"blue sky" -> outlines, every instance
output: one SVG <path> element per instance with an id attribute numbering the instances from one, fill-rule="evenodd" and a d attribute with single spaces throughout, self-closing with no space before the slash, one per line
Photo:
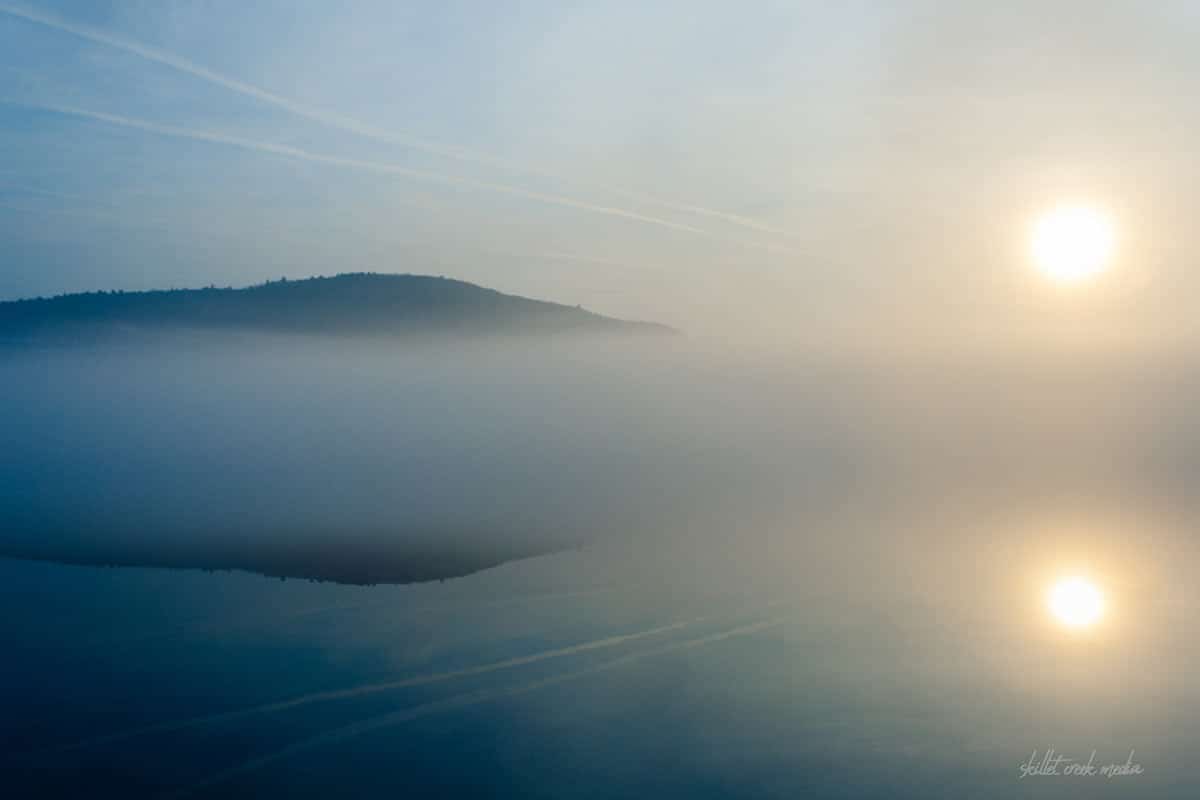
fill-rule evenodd
<path id="1" fill-rule="evenodd" d="M 429 272 L 627 316 L 782 340 L 1000 339 L 1031 325 L 1088 329 L 1092 338 L 1132 327 L 1165 337 L 1191 337 L 1185 309 L 1170 306 L 1195 281 L 1180 254 L 1195 248 L 1191 229 L 1193 112 L 1187 108 L 1199 66 L 1191 45 L 1200 22 L 1187 4 L 982 3 L 452 2 L 2 2 L 0 31 L 0 298 L 92 289 L 234 284 L 351 270 Z M 1100 203 L 1120 219 L 1124 276 L 1119 289 L 1074 302 L 1068 322 L 1037 312 L 1046 299 L 1029 286 L 1021 247 L 1031 214 L 1064 198 Z"/>

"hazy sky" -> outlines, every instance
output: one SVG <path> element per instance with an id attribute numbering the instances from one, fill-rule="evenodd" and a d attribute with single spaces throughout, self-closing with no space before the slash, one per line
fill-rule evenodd
<path id="1" fill-rule="evenodd" d="M 1187 2 L 834 3 L 820 2 L 405 2 L 133 2 L 0 0 L 0 298 L 92 289 L 247 284 L 269 278 L 364 270 L 443 274 L 621 316 L 657 319 L 697 332 L 798 342 L 1086 342 L 1195 341 L 1196 178 L 1194 97 L 1200 85 L 1200 11 Z M 1026 262 L 1027 229 L 1041 208 L 1078 200 L 1106 208 L 1117 221 L 1118 258 L 1102 283 L 1070 292 L 1038 282 Z"/>

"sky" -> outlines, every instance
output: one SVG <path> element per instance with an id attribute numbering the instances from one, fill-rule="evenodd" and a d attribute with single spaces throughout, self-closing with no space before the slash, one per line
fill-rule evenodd
<path id="1" fill-rule="evenodd" d="M 438 273 L 617 316 L 659 320 L 700 336 L 844 349 L 852 346 L 1195 347 L 1200 337 L 1188 300 L 1200 286 L 1189 255 L 1196 250 L 1195 94 L 1200 82 L 1200 11 L 1186 2 L 756 2 L 382 2 L 133 2 L 0 0 L 0 299 L 89 290 L 231 285 L 349 271 Z M 1098 205 L 1115 219 L 1118 254 L 1106 280 L 1070 293 L 1037 279 L 1028 262 L 1028 231 L 1039 213 L 1065 201 Z"/>

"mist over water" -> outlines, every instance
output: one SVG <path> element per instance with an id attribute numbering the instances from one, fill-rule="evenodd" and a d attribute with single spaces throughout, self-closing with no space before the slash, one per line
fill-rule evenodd
<path id="1" fill-rule="evenodd" d="M 246 336 L 87 348 L 11 349 L 0 360 L 6 387 L 2 412 L 6 458 L 0 498 L 5 553 L 74 561 L 244 568 L 274 574 L 370 583 L 451 577 L 508 560 L 606 539 L 627 539 L 648 548 L 676 537 L 715 547 L 736 527 L 740 540 L 823 515 L 921 514 L 982 520 L 1042 512 L 1115 514 L 1145 507 L 1157 514 L 1187 513 L 1200 435 L 1187 410 L 1199 387 L 1192 372 L 1137 362 L 913 362 L 887 365 L 772 356 L 756 359 L 706 353 L 694 345 L 619 339 L 445 343 L 400 347 L 385 343 Z M 877 548 L 902 547 L 902 538 L 879 530 Z"/>
<path id="2" fill-rule="evenodd" d="M 1200 785 L 1200 592 L 1200 350 L 1196 148 L 1200 21 L 1195 2 L 626 2 L 0 0 L 0 800 L 190 798 L 605 800 L 1194 798 Z"/>
<path id="3" fill-rule="evenodd" d="M 88 785 L 129 797 L 185 789 L 195 796 L 324 796 L 352 785 L 363 791 L 562 796 L 586 782 L 598 797 L 648 790 L 666 796 L 922 796 L 958 788 L 979 796 L 1071 796 L 1082 784 L 1017 778 L 1032 749 L 1123 762 L 1132 748 L 1147 771 L 1135 785 L 1168 796 L 1191 784 L 1181 752 L 1198 697 L 1189 680 L 1196 602 L 1191 580 L 1200 558 L 1190 524 L 1198 456 L 1197 375 L 1175 362 L 1059 360 L 874 362 L 707 352 L 689 340 L 635 344 L 623 339 L 444 343 L 419 347 L 242 336 L 133 346 L 5 351 L 0 498 L 3 555 L 84 564 L 230 568 L 326 582 L 273 581 L 237 572 L 97 568 L 4 560 L 5 638 L 24 644 L 6 663 L 6 703 L 17 710 L 0 733 L 14 775 L 49 796 L 68 796 Z M 1067 640 L 1046 617 L 1041 595 L 1056 573 L 1081 569 L 1102 576 L 1111 602 L 1104 629 L 1085 642 Z M 1089 794 L 1126 796 L 1129 782 L 1082 783 Z M 1165 737 L 1163 718 L 1183 726 Z"/>

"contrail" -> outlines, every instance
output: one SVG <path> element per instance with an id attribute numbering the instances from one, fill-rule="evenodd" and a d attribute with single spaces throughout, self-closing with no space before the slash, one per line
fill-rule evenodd
<path id="1" fill-rule="evenodd" d="M 456 160 L 476 163 L 578 185 L 576 181 L 543 169 L 514 163 L 499 157 L 460 146 L 445 145 L 385 130 L 340 114 L 302 104 L 254 85 L 228 77 L 167 51 L 156 48 L 88 26 L 78 24 L 44 12 L 0 2 L 0 12 L 20 19 L 126 52 L 284 110 L 296 116 L 377 141 L 394 144 Z M 789 237 L 794 234 L 739 215 L 698 206 L 659 199 L 612 186 L 598 186 L 603 190 L 638 202 L 655 205 L 673 210 L 716 219 L 760 232 Z"/>
<path id="2" fill-rule="evenodd" d="M 264 714 L 269 714 L 316 703 L 357 697 L 404 688 L 420 686 L 466 677 L 471 677 L 610 647 L 672 631 L 703 622 L 707 617 L 701 617 L 680 621 L 627 634 L 618 635 L 528 655 L 450 671 L 383 682 L 365 684 L 344 689 L 311 693 L 267 704 L 204 716 L 166 722 L 84 740 L 58 748 L 52 748 L 23 756 L 21 760 L 34 760 L 46 756 L 60 754 L 86 748 L 112 744 L 148 735 L 173 732 L 206 725 L 229 722 Z"/>
<path id="3" fill-rule="evenodd" d="M 106 223 L 114 223 L 140 230 L 157 231 L 170 231 L 169 227 L 148 220 L 132 219 L 113 213 L 88 209 L 48 208 L 39 208 L 17 204 L 0 202 L 0 207 L 9 211 L 37 216 L 63 216 L 81 219 L 86 219 Z"/>
<path id="4" fill-rule="evenodd" d="M 700 228 L 611 206 L 598 205 L 560 195 L 534 191 L 499 183 L 415 169 L 391 163 L 363 160 L 313 152 L 300 148 L 236 136 L 215 131 L 206 131 L 161 124 L 146 120 L 71 106 L 1 99 L 3 103 L 88 119 L 165 136 L 219 144 L 315 163 L 402 177 L 454 186 L 461 186 L 515 196 L 545 204 L 577 209 L 599 214 L 621 218 L 692 234 L 711 240 L 743 247 L 800 256 L 804 255 L 794 249 L 762 242 L 751 242 L 715 234 Z"/>
<path id="5" fill-rule="evenodd" d="M 454 608 L 438 603 L 429 603 L 406 610 L 406 616 L 410 618 L 418 613 L 434 609 L 471 612 L 532 603 L 544 602 L 549 600 L 605 594 L 635 585 L 629 583 L 610 587 L 599 587 L 591 589 L 560 592 L 548 592 L 537 594 L 505 597 L 479 604 L 471 603 L 465 608 Z M 375 629 L 377 634 L 387 634 L 402 628 L 407 622 Z M 364 610 L 375 609 L 387 605 L 389 601 L 378 601 L 360 606 Z"/>
<path id="6" fill-rule="evenodd" d="M 694 648 L 736 637 L 750 635 L 781 624 L 787 620 L 786 615 L 735 627 L 720 632 L 627 655 L 580 670 L 503 689 L 484 690 L 457 696 L 370 718 L 334 729 L 218 772 L 207 778 L 162 796 L 166 798 L 185 797 L 297 755 L 384 728 L 441 712 L 455 710 L 494 700 L 509 698 L 597 674 L 634 662 L 672 652 Z"/>
<path id="7" fill-rule="evenodd" d="M 74 200 L 90 200 L 91 198 L 83 195 L 59 192 L 23 185 L 10 185 L 0 185 L 0 191 L 7 191 L 39 195 L 61 199 Z"/>
<path id="8" fill-rule="evenodd" d="M 561 251 L 527 252 L 488 247 L 468 245 L 470 249 L 489 254 L 525 259 L 590 263 L 636 270 L 644 270 L 648 265 Z M 28 193 L 70 200 L 92 200 L 85 195 L 61 193 L 22 185 L 0 185 L 0 191 L 8 190 Z M 432 207 L 427 204 L 400 198 L 399 204 L 431 211 Z M 60 213 L 56 210 L 45 211 L 26 207 L 10 206 L 14 210 L 32 213 Z M 106 218 L 124 222 L 126 218 L 116 215 L 106 215 Z M 398 202 L 395 198 L 390 202 Z M 94 215 L 87 212 L 88 217 Z"/>
<path id="9" fill-rule="evenodd" d="M 36 207 L 0 202 L 0 207 L 16 212 L 33 215 L 65 216 L 112 224 L 122 228 L 169 233 L 173 230 L 171 221 L 148 217 L 140 213 L 136 215 L 124 214 L 102 208 L 56 208 Z M 272 220 L 271 229 L 275 233 L 311 234 L 311 229 L 291 225 Z M 192 225 L 192 231 L 211 237 L 220 237 L 221 232 L 202 225 Z M 64 195 L 62 199 L 75 199 Z"/>
<path id="10" fill-rule="evenodd" d="M 75 116 L 166 136 L 226 145 L 259 152 L 316 163 L 428 181 L 445 185 L 462 186 L 511 195 L 543 203 L 622 218 L 712 238 L 720 238 L 696 227 L 615 207 L 593 204 L 564 196 L 533 191 L 499 183 L 409 168 L 400 165 L 322 154 L 295 147 L 250 139 L 212 131 L 205 131 L 160 124 L 141 119 L 70 106 L 4 100 L 11 105 L 20 105 L 59 114 Z"/>

